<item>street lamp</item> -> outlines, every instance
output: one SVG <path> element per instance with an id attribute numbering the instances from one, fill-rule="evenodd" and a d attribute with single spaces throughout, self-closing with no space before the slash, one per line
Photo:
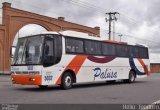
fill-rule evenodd
<path id="1" fill-rule="evenodd" d="M 121 34 L 119 35 L 118 36 L 120 37 L 120 41 L 121 43 L 121 38 L 123 35 Z"/>

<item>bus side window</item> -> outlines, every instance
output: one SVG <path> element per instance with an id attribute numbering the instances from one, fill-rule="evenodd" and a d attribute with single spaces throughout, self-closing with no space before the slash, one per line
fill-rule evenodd
<path id="1" fill-rule="evenodd" d="M 78 39 L 66 38 L 66 52 L 69 53 L 84 53 L 84 48 L 83 45 L 84 47 L 83 41 Z"/>
<path id="2" fill-rule="evenodd" d="M 133 51 L 134 47 L 130 46 L 129 49 L 130 54 L 129 52 L 130 56 L 131 57 L 133 58 L 134 56 L 134 49 Z"/>
<path id="3" fill-rule="evenodd" d="M 126 45 L 116 45 L 116 52 L 117 56 L 122 57 L 128 57 L 129 55 L 128 51 L 129 53 L 128 48 Z"/>
<path id="4" fill-rule="evenodd" d="M 130 46 L 130 57 L 136 58 L 140 57 L 139 56 L 138 48 L 134 46 Z"/>
<path id="5" fill-rule="evenodd" d="M 86 54 L 93 55 L 102 55 L 101 47 L 101 43 L 96 41 L 85 40 L 85 50 Z"/>
<path id="6" fill-rule="evenodd" d="M 134 47 L 134 52 L 133 50 L 134 54 L 134 57 L 137 58 L 139 57 L 138 47 Z"/>
<path id="7" fill-rule="evenodd" d="M 138 51 L 139 51 L 139 57 L 144 58 L 148 58 L 148 49 L 143 47 L 140 47 Z"/>
<path id="8" fill-rule="evenodd" d="M 115 56 L 116 52 L 115 44 L 105 43 L 103 43 L 102 46 L 102 54 L 108 56 Z"/>

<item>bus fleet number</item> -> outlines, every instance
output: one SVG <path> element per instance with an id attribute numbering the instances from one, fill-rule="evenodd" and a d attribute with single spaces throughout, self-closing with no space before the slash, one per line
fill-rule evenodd
<path id="1" fill-rule="evenodd" d="M 46 81 L 51 81 L 53 77 L 54 76 L 45 76 L 44 79 Z"/>

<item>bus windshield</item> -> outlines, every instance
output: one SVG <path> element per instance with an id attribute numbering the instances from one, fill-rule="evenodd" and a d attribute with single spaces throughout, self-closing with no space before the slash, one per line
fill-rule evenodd
<path id="1" fill-rule="evenodd" d="M 14 56 L 12 65 L 40 65 L 44 64 L 44 66 L 50 66 L 59 62 L 61 58 L 62 52 L 62 42 L 61 37 L 60 35 L 48 34 L 44 35 L 43 33 L 43 35 L 39 35 L 26 37 L 18 39 L 18 42 Z"/>
<path id="2" fill-rule="evenodd" d="M 41 35 L 37 35 L 37 36 L 22 38 L 19 39 L 17 47 L 14 58 L 13 64 L 19 64 L 17 65 L 22 64 L 39 64 L 41 63 L 42 55 L 42 49 L 44 38 L 45 37 Z"/>

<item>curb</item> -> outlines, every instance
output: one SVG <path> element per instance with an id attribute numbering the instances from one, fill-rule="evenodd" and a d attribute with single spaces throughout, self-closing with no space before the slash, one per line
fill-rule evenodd
<path id="1" fill-rule="evenodd" d="M 9 71 L 0 71 L 0 75 L 11 75 L 11 72 Z"/>
<path id="2" fill-rule="evenodd" d="M 0 73 L 0 76 L 5 75 L 12 75 L 10 74 L 4 74 Z"/>

